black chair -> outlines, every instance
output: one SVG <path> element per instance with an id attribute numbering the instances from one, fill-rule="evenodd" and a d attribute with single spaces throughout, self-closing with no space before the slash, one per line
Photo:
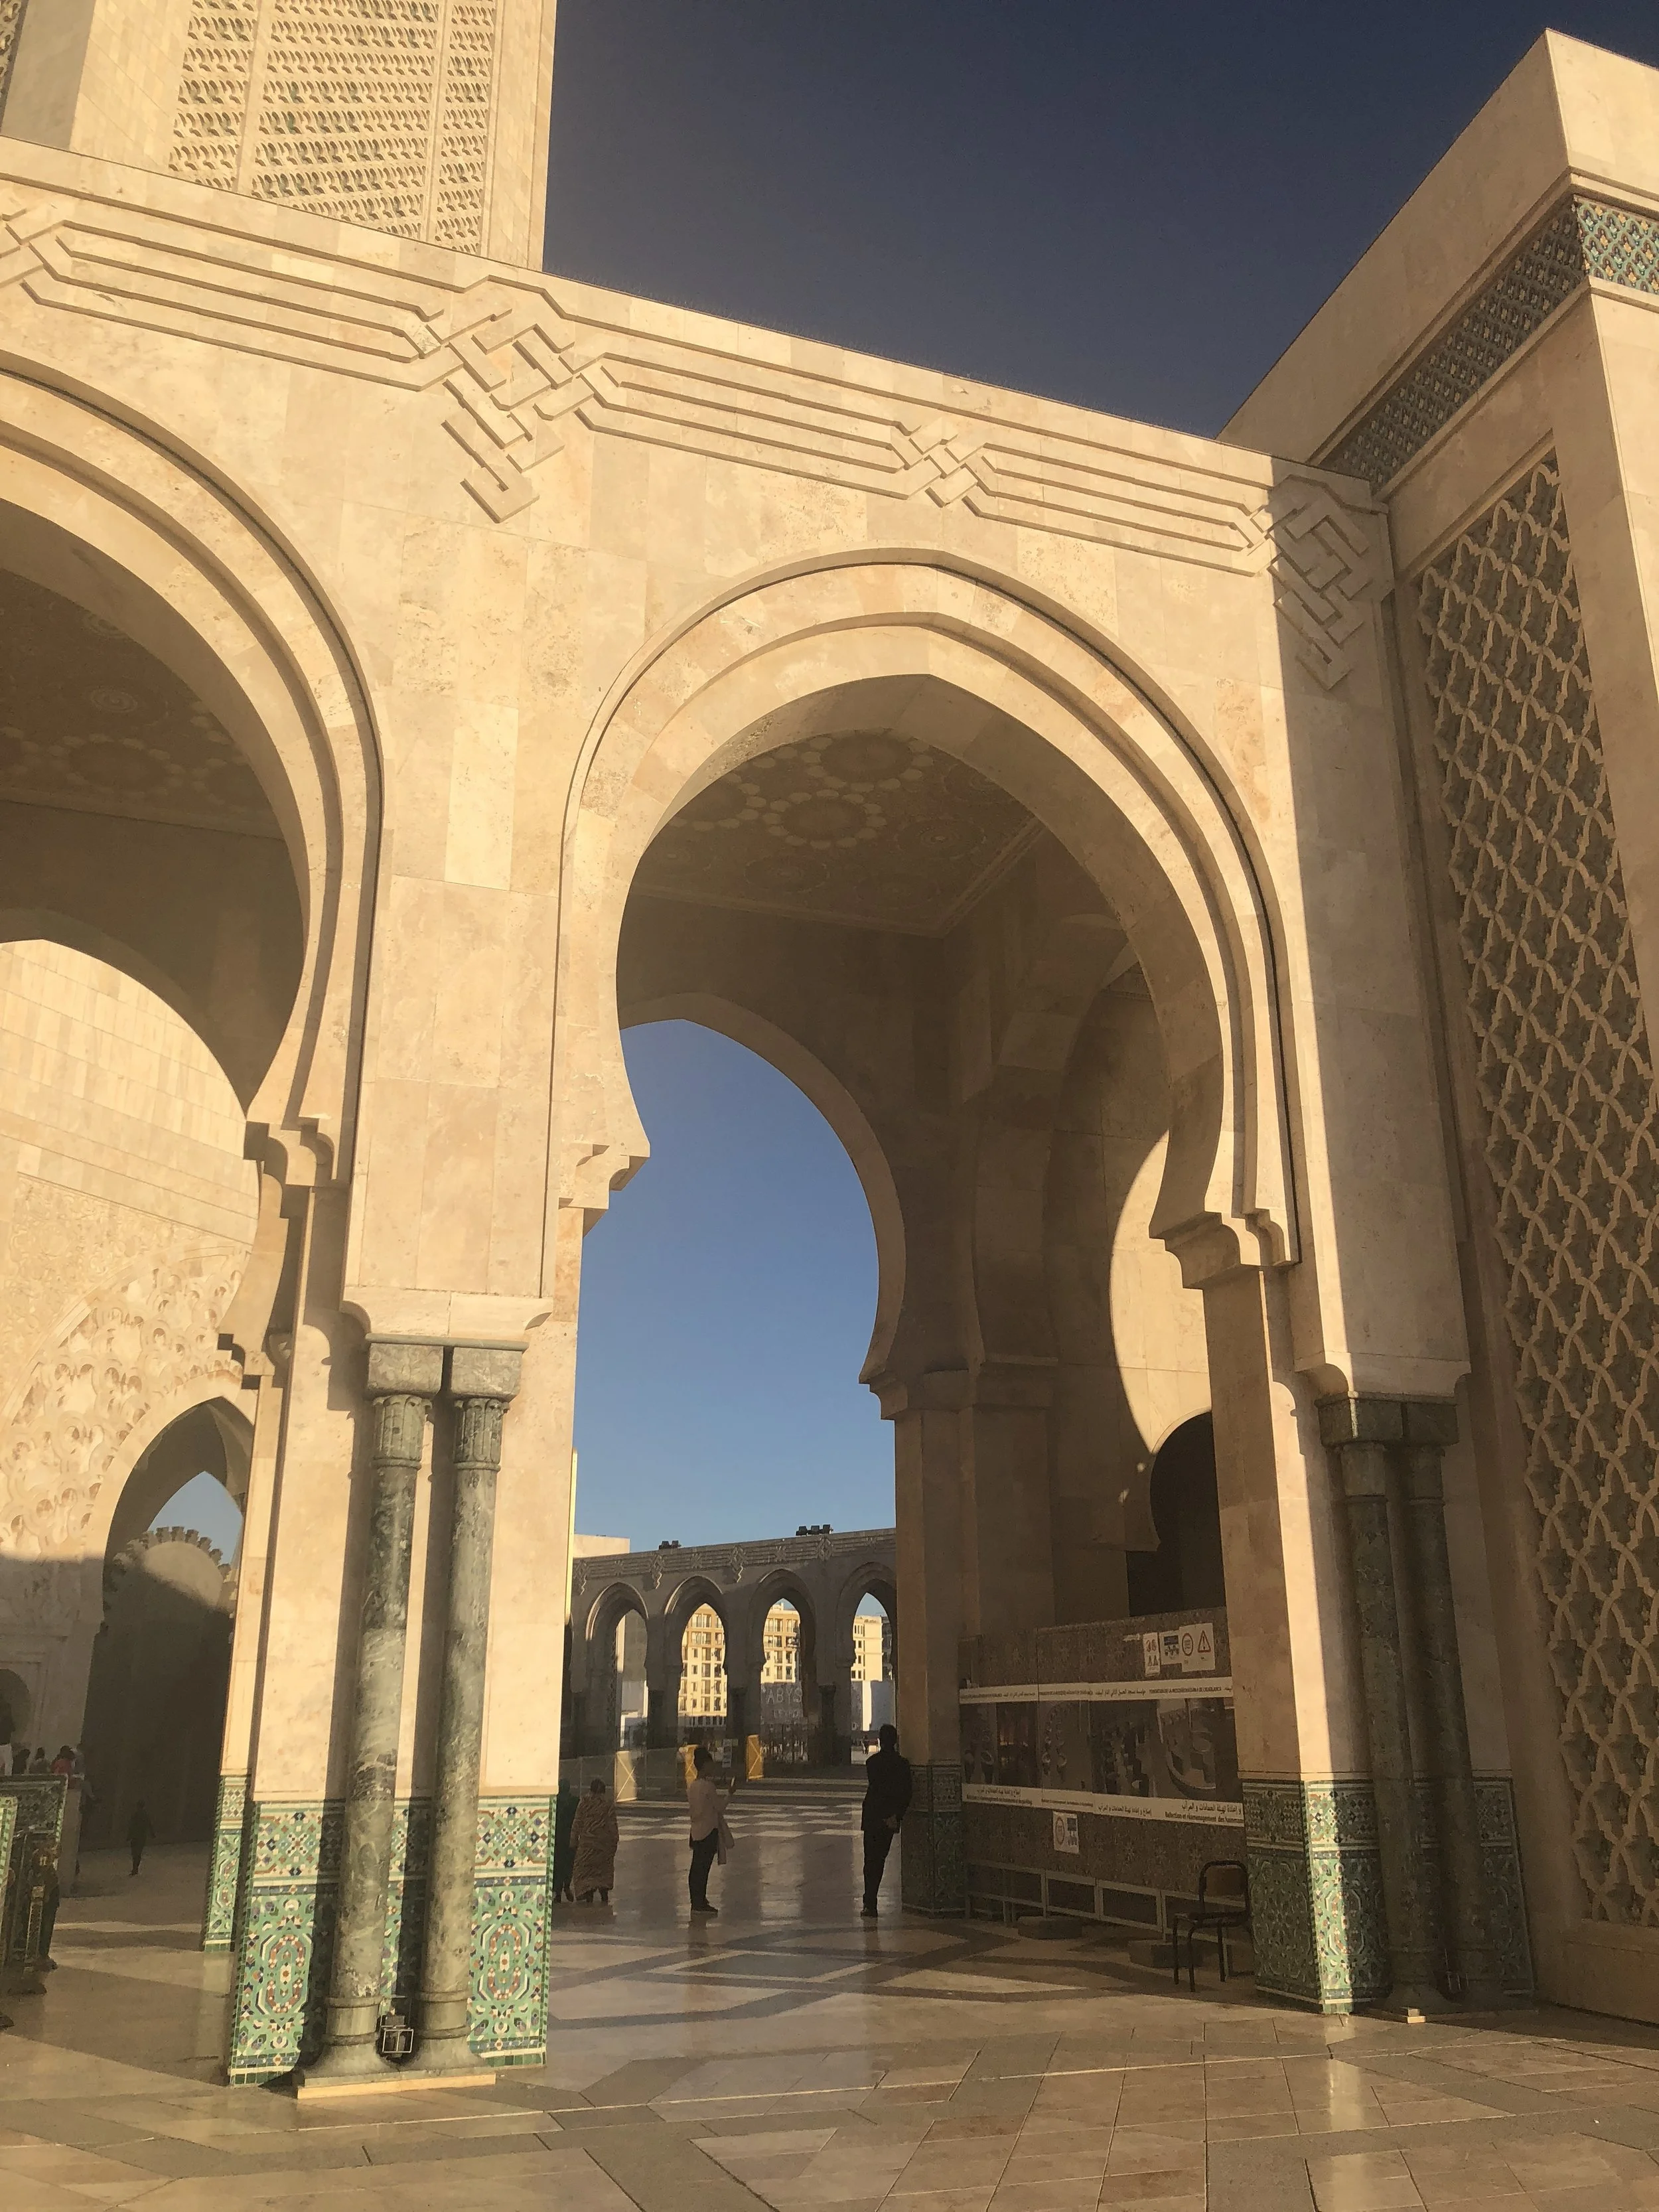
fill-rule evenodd
<path id="1" fill-rule="evenodd" d="M 1183 1918 L 1187 1928 L 1189 1989 L 1195 1991 L 1195 1940 L 1200 1932 L 1213 1932 L 1217 1939 L 1220 1979 L 1228 1979 L 1227 1938 L 1230 1930 L 1251 1928 L 1248 1869 L 1242 1861 L 1208 1862 L 1200 1869 L 1196 1907 L 1189 1915 L 1176 1915 L 1172 1925 L 1175 1984 L 1179 1986 L 1181 1935 Z"/>

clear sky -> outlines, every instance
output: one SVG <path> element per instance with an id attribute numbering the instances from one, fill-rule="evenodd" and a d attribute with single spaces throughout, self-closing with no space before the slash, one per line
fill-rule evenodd
<path id="1" fill-rule="evenodd" d="M 1394 0 L 1387 6 L 1097 0 L 559 0 L 548 266 L 582 279 L 1182 428 L 1209 432 L 1223 422 L 1546 24 L 1659 65 L 1659 0 Z M 873 1239 L 856 1179 L 829 1128 L 790 1085 L 738 1048 L 678 1023 L 632 1034 L 629 1063 L 656 1155 L 587 1241 L 578 1397 L 580 1526 L 649 1544 L 791 1533 L 800 1522 L 880 1524 L 892 1516 L 890 1439 L 858 1376 L 874 1310 Z"/>
<path id="2" fill-rule="evenodd" d="M 548 265 L 586 280 L 1188 429 L 1218 428 L 1546 25 L 1659 65 L 1657 0 L 1389 0 L 1386 6 L 1259 0 L 559 0 Z"/>
<path id="3" fill-rule="evenodd" d="M 828 1522 L 838 1528 L 890 1526 L 893 1512 L 891 1437 L 870 1394 L 857 1382 L 873 1322 L 877 1268 L 871 1218 L 852 1164 L 826 1122 L 793 1085 L 744 1048 L 690 1024 L 674 1021 L 633 1029 L 623 1038 L 635 1093 L 653 1155 L 586 1238 L 577 1384 L 578 1525 L 586 1532 L 627 1535 L 639 1549 L 673 1537 L 687 1544 L 792 1534 L 799 1524 Z"/>

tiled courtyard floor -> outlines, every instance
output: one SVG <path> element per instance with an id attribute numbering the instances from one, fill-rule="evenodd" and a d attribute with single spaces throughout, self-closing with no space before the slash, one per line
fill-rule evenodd
<path id="1" fill-rule="evenodd" d="M 204 1856 L 158 1852 L 133 1882 L 112 1856 L 88 1860 L 82 1894 L 65 1902 L 48 1994 L 5 2002 L 16 2026 L 0 2038 L 0 2212 L 137 2203 L 163 2212 L 420 2212 L 439 2207 L 510 2212 L 732 2212 L 831 2206 L 840 2212 L 1059 2212 L 1137 2204 L 1181 2212 L 1376 2212 L 1417 2205 L 1468 2212 L 1659 2212 L 1659 2032 L 1557 2012 L 1423 2028 L 1316 2019 L 1258 2003 L 1246 1983 L 1181 1995 L 1097 1939 L 1039 1944 L 975 1923 L 855 1918 L 855 1798 L 783 1785 L 738 1800 L 738 1855 L 717 1879 L 722 1917 L 703 1928 L 684 1925 L 683 1817 L 674 1809 L 625 1810 L 615 1909 L 558 1913 L 550 2063 L 485 2089 L 301 2106 L 281 2092 L 215 2086 L 224 1970 L 194 1949 Z"/>

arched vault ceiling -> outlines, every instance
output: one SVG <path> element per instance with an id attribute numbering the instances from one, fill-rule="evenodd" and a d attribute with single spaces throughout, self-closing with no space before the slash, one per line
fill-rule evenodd
<path id="1" fill-rule="evenodd" d="M 271 838 L 281 835 L 269 804 L 239 748 L 188 686 L 125 633 L 58 594 L 10 573 L 0 573 L 0 799 Z"/>
<path id="2" fill-rule="evenodd" d="M 659 896 L 928 935 L 943 935 L 1041 831 L 1027 810 L 987 777 L 919 738 L 879 730 L 855 729 L 784 745 L 751 760 L 708 787 L 669 822 L 649 847 L 635 878 L 638 887 Z"/>

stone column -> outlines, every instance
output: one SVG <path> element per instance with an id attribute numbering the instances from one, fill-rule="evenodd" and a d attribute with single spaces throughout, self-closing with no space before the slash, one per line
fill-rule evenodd
<path id="1" fill-rule="evenodd" d="M 447 1385 L 453 1416 L 452 1456 L 453 1490 L 444 1656 L 436 1749 L 433 1830 L 418 2014 L 419 2045 L 409 2071 L 457 2076 L 479 2074 L 467 2040 L 483 1707 L 495 1494 L 504 1413 L 518 1386 L 521 1353 L 516 1347 L 456 1346 L 449 1351 Z"/>
<path id="2" fill-rule="evenodd" d="M 1410 1594 L 1426 1726 L 1424 1765 L 1437 1817 L 1448 1898 L 1444 1912 L 1467 1999 L 1484 2007 L 1503 2000 L 1501 1973 L 1486 1910 L 1486 1885 L 1444 1516 L 1442 1454 L 1456 1437 L 1456 1409 L 1448 1403 L 1412 1402 L 1404 1406 L 1404 1517 Z"/>
<path id="3" fill-rule="evenodd" d="M 1393 1400 L 1358 1398 L 1326 1401 L 1319 1405 L 1321 1435 L 1337 1459 L 1348 1529 L 1352 1584 L 1355 1601 L 1392 1976 L 1388 2007 L 1409 2016 L 1445 2010 L 1447 2002 L 1436 1986 L 1433 1902 L 1421 1834 L 1411 1735 L 1407 1642 L 1396 1583 L 1390 1504 L 1390 1450 L 1403 1436 L 1402 1408 Z"/>
<path id="4" fill-rule="evenodd" d="M 373 1425 L 370 1523 L 364 1565 L 338 1904 L 324 2051 L 306 2076 L 325 2081 L 382 2076 L 390 2069 L 376 2049 L 393 1819 L 415 1502 L 429 1403 L 442 1382 L 443 1349 L 433 1344 L 373 1340 L 368 1346 L 367 1389 Z"/>
<path id="5" fill-rule="evenodd" d="M 975 1374 L 960 1437 L 964 1473 L 962 1543 L 965 1633 L 1017 1633 L 1054 1624 L 1054 1553 L 1050 1524 L 1049 1407 L 1054 1388 L 1054 1363 L 988 1362 Z"/>
<path id="6" fill-rule="evenodd" d="M 902 1830 L 902 1896 L 906 1909 L 959 1914 L 966 1899 L 959 1699 L 959 1644 L 963 1632 L 962 1466 L 966 1373 L 955 1370 L 923 1374 L 913 1386 L 895 1385 L 882 1396 L 895 1432 L 898 1600 L 906 1624 L 906 1668 L 900 1686 L 900 1747 L 913 1765 L 914 1796 Z"/>

